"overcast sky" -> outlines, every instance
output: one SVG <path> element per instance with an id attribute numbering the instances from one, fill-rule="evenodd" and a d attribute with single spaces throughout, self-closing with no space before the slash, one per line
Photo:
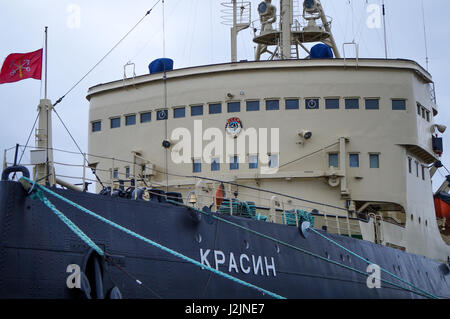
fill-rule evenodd
<path id="1" fill-rule="evenodd" d="M 0 58 L 1 64 L 8 54 L 16 52 L 30 52 L 43 47 L 44 26 L 49 26 L 48 96 L 54 102 L 70 88 L 143 17 L 147 10 L 155 4 L 158 0 L 33 0 L 0 1 Z M 221 0 L 165 0 L 166 56 L 174 58 L 176 68 L 230 61 L 229 27 L 222 24 Z M 88 102 L 85 98 L 88 88 L 97 84 L 122 79 L 124 65 L 129 61 L 135 63 L 137 76 L 148 73 L 148 63 L 163 55 L 162 8 L 161 2 L 132 34 L 61 103 L 57 109 L 83 150 L 87 152 L 88 122 Z M 450 10 L 450 2 L 446 0 L 424 0 L 426 28 L 430 71 L 434 78 L 440 114 L 436 121 L 450 126 L 450 111 L 447 104 L 450 99 L 450 62 L 450 22 L 446 15 Z M 366 12 L 370 4 L 380 4 L 381 0 L 321 0 L 327 14 L 333 18 L 332 27 L 339 49 L 344 42 L 356 41 L 360 46 L 360 57 L 384 58 L 383 28 L 369 28 L 367 21 L 376 11 Z M 21 82 L 0 85 L 0 150 L 25 143 L 36 116 L 36 108 L 42 95 L 41 81 L 29 79 Z M 387 11 L 387 35 L 389 57 L 413 59 L 426 68 L 425 55 L 424 27 L 421 8 L 422 0 L 385 0 Z M 252 30 L 248 29 L 240 33 L 238 40 L 238 60 L 253 60 Z M 54 117 L 54 148 L 77 150 L 58 120 Z M 450 169 L 450 141 L 446 138 L 443 161 Z M 259 1 L 252 1 L 253 20 L 257 20 L 256 9 Z M 441 183 L 442 177 L 437 174 L 434 186 Z M 30 160 L 27 152 L 24 157 L 24 163 Z"/>

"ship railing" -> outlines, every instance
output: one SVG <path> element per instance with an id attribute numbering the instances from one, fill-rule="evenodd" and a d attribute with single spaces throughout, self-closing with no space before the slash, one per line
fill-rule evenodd
<path id="1" fill-rule="evenodd" d="M 151 188 L 166 188 L 165 183 L 152 180 L 146 177 L 153 176 L 153 167 L 150 162 L 137 155 L 140 162 L 123 160 L 112 157 L 75 152 L 53 148 L 54 160 L 51 164 L 55 169 L 57 178 L 67 180 L 71 185 L 82 186 L 82 191 L 89 191 L 89 185 L 95 185 L 94 193 L 98 189 L 97 185 L 100 180 L 103 187 L 109 187 L 111 192 L 121 187 L 126 188 L 130 187 L 135 188 L 145 187 L 147 195 L 151 195 Z M 350 217 L 346 211 L 337 212 L 334 208 L 327 205 L 310 205 L 294 200 L 288 196 L 267 194 L 239 189 L 238 195 L 239 199 L 254 202 L 258 213 L 267 217 L 268 221 L 283 224 L 288 223 L 283 213 L 297 210 L 311 212 L 315 219 L 315 228 L 324 229 L 332 233 L 351 236 L 361 236 L 361 231 L 359 224 L 359 219 Z M 4 150 L 4 156 L 3 167 L 14 165 L 14 157 L 23 166 L 28 167 L 32 173 L 34 166 L 24 151 L 42 149 L 36 147 L 20 145 L 16 154 L 15 147 Z M 220 186 L 219 182 L 205 182 L 210 190 L 208 194 L 197 192 L 198 201 L 195 205 L 200 208 L 208 206 L 217 212 L 215 190 Z M 186 187 L 191 191 L 199 181 L 193 177 L 184 177 Z M 233 190 L 231 184 L 223 181 L 227 186 L 226 193 L 234 195 L 237 190 Z M 119 166 L 129 166 L 129 172 L 115 169 Z M 189 204 L 188 194 L 183 199 L 184 203 Z M 97 158 L 102 160 L 102 166 L 98 163 L 94 162 Z M 235 214 L 230 204 L 230 215 Z M 18 160 L 23 152 L 23 161 Z"/>
<path id="2" fill-rule="evenodd" d="M 255 203 L 257 213 L 267 217 L 267 221 L 282 224 L 289 224 L 287 219 L 285 213 L 296 214 L 296 226 L 298 226 L 299 216 L 299 211 L 305 211 L 311 213 L 314 218 L 314 227 L 318 229 L 326 229 L 328 232 L 345 236 L 357 238 L 362 238 L 362 234 L 360 222 L 368 222 L 356 217 L 352 217 L 348 215 L 339 215 L 333 208 L 321 205 L 306 205 L 302 203 L 296 202 L 288 198 L 281 195 L 273 196 L 257 194 L 243 191 L 240 190 L 236 199 L 250 201 Z M 197 205 L 199 208 L 205 206 L 212 207 L 216 212 L 219 208 L 215 206 L 216 200 L 216 196 L 209 193 L 195 194 L 198 199 Z M 217 183 L 212 183 L 210 190 L 216 189 L 220 184 Z M 237 212 L 232 210 L 232 205 L 230 205 L 230 215 L 236 215 Z M 230 188 L 227 192 L 233 194 Z M 228 196 L 225 198 L 229 200 Z"/>
<path id="3" fill-rule="evenodd" d="M 301 32 L 308 29 L 308 27 L 315 26 L 313 27 L 319 29 L 326 33 L 325 26 L 321 19 L 314 20 L 314 24 L 311 24 L 310 19 L 306 19 L 301 15 L 295 15 L 293 18 L 293 22 L 291 26 L 291 32 Z M 253 28 L 254 37 L 261 36 L 262 26 L 260 18 L 251 21 L 252 30 Z M 272 27 L 270 31 L 271 32 L 281 32 L 280 22 L 281 16 L 277 14 L 277 21 L 271 25 Z M 326 15 L 326 24 L 331 27 L 332 22 L 332 18 Z M 266 32 L 269 32 L 267 29 Z"/>

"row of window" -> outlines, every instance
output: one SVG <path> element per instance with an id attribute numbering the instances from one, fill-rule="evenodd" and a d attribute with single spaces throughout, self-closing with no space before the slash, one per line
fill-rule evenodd
<path id="1" fill-rule="evenodd" d="M 431 120 L 431 112 L 425 108 L 425 107 L 418 103 L 417 104 L 417 112 L 419 116 L 420 116 L 428 122 L 432 121 Z"/>
<path id="2" fill-rule="evenodd" d="M 369 167 L 372 168 L 380 168 L 380 154 L 376 153 L 369 153 Z M 349 167 L 352 168 L 359 168 L 360 166 L 360 154 L 358 153 L 353 153 L 349 154 Z M 335 168 L 339 168 L 339 153 L 330 153 L 328 154 L 329 166 L 330 168 L 334 167 Z"/>
<path id="3" fill-rule="evenodd" d="M 364 106 L 366 110 L 380 110 L 380 98 L 364 98 Z M 341 109 L 341 98 L 325 98 L 324 103 L 325 109 Z M 348 110 L 360 109 L 360 98 L 346 98 L 344 101 L 344 107 Z M 305 99 L 305 109 L 310 110 L 316 110 L 321 108 L 321 99 L 317 98 Z M 300 99 L 296 98 L 288 98 L 284 100 L 286 110 L 300 110 Z M 265 102 L 265 111 L 271 111 L 280 110 L 280 99 L 267 99 Z M 245 102 L 245 109 L 247 112 L 260 111 L 261 108 L 259 100 L 249 100 Z M 228 113 L 234 113 L 241 112 L 241 101 L 229 102 L 226 105 Z M 406 99 L 392 99 L 392 110 L 406 110 Z M 204 115 L 204 105 L 194 105 L 190 107 L 190 113 L 191 117 L 200 116 Z M 210 103 L 207 110 L 209 114 L 222 114 L 222 103 Z M 186 118 L 186 107 L 177 107 L 173 109 L 173 118 Z M 137 114 L 125 115 L 125 126 L 137 125 Z M 140 123 L 152 122 L 152 112 L 148 112 L 140 113 Z M 156 112 L 156 120 L 166 120 L 169 116 L 169 111 L 165 109 Z M 121 126 L 121 117 L 115 117 L 110 119 L 110 128 L 117 128 Z M 101 121 L 94 121 L 92 124 L 92 132 L 100 132 L 102 124 Z"/>
<path id="4" fill-rule="evenodd" d="M 415 174 L 418 178 L 419 176 L 420 168 L 421 166 L 421 174 L 422 180 L 425 180 L 426 176 L 426 167 L 425 165 L 421 165 L 417 160 L 414 160 L 415 172 Z M 414 174 L 413 171 L 413 159 L 410 157 L 408 157 L 408 170 L 410 174 Z"/>

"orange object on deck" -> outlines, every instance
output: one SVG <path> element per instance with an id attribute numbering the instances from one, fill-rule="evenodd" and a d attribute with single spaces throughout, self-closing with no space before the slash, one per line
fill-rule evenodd
<path id="1" fill-rule="evenodd" d="M 442 218 L 447 218 L 447 220 L 450 220 L 450 204 L 447 203 L 441 199 L 435 196 L 434 201 L 436 213 L 436 216 Z"/>
<path id="2" fill-rule="evenodd" d="M 216 206 L 219 207 L 222 203 L 225 197 L 225 193 L 224 184 L 222 183 L 218 188 L 216 192 Z"/>

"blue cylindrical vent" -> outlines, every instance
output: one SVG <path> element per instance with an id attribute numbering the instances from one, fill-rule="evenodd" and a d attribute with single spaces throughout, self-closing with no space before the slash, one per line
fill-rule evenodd
<path id="1" fill-rule="evenodd" d="M 172 59 L 166 58 L 159 58 L 161 59 L 157 59 L 150 63 L 149 68 L 150 75 L 151 74 L 158 73 L 166 71 L 170 71 L 173 70 L 174 61 Z"/>
<path id="2" fill-rule="evenodd" d="M 332 59 L 334 56 L 332 49 L 327 45 L 323 44 L 317 44 L 311 48 L 310 54 L 310 58 L 313 59 Z"/>

